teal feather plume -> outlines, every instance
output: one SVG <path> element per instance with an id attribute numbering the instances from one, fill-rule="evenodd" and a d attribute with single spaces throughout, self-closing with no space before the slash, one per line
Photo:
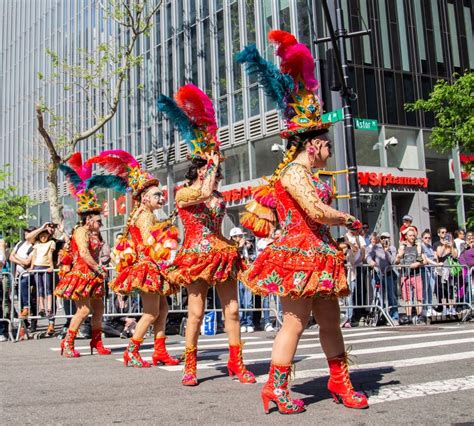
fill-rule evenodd
<path id="1" fill-rule="evenodd" d="M 116 191 L 121 193 L 125 193 L 127 189 L 127 182 L 122 178 L 117 176 L 111 175 L 96 175 L 91 177 L 91 178 L 87 180 L 86 184 L 87 189 L 91 189 L 96 187 L 112 189 Z"/>
<path id="2" fill-rule="evenodd" d="M 241 52 L 238 52 L 235 56 L 237 63 L 245 64 L 247 74 L 256 76 L 259 83 L 262 87 L 265 93 L 272 101 L 276 103 L 279 109 L 284 112 L 287 106 L 285 102 L 285 97 L 292 92 L 294 85 L 293 80 L 291 76 L 283 73 L 272 63 L 263 58 L 254 44 L 246 46 Z"/>
<path id="3" fill-rule="evenodd" d="M 60 164 L 59 169 L 65 174 L 69 187 L 70 193 L 74 195 L 80 190 L 84 189 L 84 183 L 82 179 L 74 169 L 69 166 L 64 164 Z"/>
<path id="4" fill-rule="evenodd" d="M 163 112 L 172 123 L 174 125 L 178 128 L 182 138 L 191 146 L 191 141 L 195 138 L 194 127 L 192 123 L 188 117 L 181 108 L 177 105 L 175 101 L 169 97 L 164 95 L 160 95 L 158 99 L 157 104 L 159 111 Z"/>

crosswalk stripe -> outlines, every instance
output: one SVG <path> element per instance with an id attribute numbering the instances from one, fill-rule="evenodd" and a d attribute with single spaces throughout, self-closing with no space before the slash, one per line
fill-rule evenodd
<path id="1" fill-rule="evenodd" d="M 397 360 L 389 360 L 381 362 L 368 363 L 364 364 L 355 364 L 350 367 L 351 371 L 358 370 L 382 368 L 400 368 L 434 364 L 444 362 L 449 362 L 470 359 L 474 359 L 474 351 L 470 351 L 468 352 L 462 352 L 451 354 L 446 354 L 433 356 L 421 357 Z M 328 368 L 317 368 L 319 369 L 297 370 L 295 372 L 295 380 L 307 378 L 314 378 L 328 376 Z M 257 376 L 257 382 L 262 383 L 266 382 L 267 376 Z"/>
<path id="2" fill-rule="evenodd" d="M 378 347 L 352 350 L 350 355 L 361 355 L 400 351 L 431 348 L 445 346 L 464 344 L 472 344 L 473 342 L 472 338 L 465 338 L 463 339 L 453 339 L 442 341 L 429 341 L 400 345 L 395 345 Z M 198 363 L 198 369 L 211 369 L 217 366 L 226 365 L 226 361 L 222 360 L 218 360 L 218 361 Z M 316 354 L 302 355 L 296 355 L 294 360 L 305 360 L 325 359 L 325 355 L 321 352 Z M 271 360 L 270 356 L 265 358 L 253 359 L 245 358 L 246 365 L 261 363 L 267 363 Z M 182 369 L 182 366 L 165 366 L 160 368 L 170 371 L 178 371 Z M 217 355 L 221 354 L 221 351 L 211 351 L 206 352 L 206 356 Z"/>
<path id="3" fill-rule="evenodd" d="M 413 398 L 453 392 L 457 392 L 465 390 L 474 389 L 474 376 L 467 376 L 458 378 L 405 385 L 385 386 L 375 391 L 367 392 L 369 397 L 369 405 L 373 405 L 381 403 Z"/>

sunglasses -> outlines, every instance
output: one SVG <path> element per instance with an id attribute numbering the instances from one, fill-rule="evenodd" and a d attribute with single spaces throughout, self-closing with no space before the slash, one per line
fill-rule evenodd
<path id="1" fill-rule="evenodd" d="M 386 236 L 382 237 L 381 236 L 381 240 L 385 240 L 390 238 L 388 237 L 384 237 Z"/>

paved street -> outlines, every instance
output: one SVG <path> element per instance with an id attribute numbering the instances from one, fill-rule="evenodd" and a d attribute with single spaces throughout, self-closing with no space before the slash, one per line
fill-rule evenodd
<path id="1" fill-rule="evenodd" d="M 78 340 L 77 347 L 83 356 L 78 359 L 60 359 L 58 339 L 47 339 L 0 344 L 2 362 L 1 387 L 2 424 L 100 424 L 230 424 L 234 423 L 255 424 L 309 424 L 330 422 L 336 424 L 466 424 L 474 422 L 474 323 L 460 325 L 390 328 L 358 328 L 344 331 L 346 344 L 352 346 L 352 355 L 358 365 L 352 366 L 354 386 L 369 395 L 371 407 L 367 410 L 356 411 L 334 404 L 326 390 L 327 370 L 319 343 L 317 330 L 306 330 L 297 354 L 296 376 L 292 384 L 293 395 L 304 399 L 308 410 L 300 415 L 283 417 L 273 410 L 268 416 L 263 413 L 259 391 L 265 379 L 270 357 L 273 334 L 260 332 L 245 335 L 246 343 L 244 353 L 247 364 L 258 376 L 259 385 L 243 385 L 229 379 L 226 374 L 227 345 L 224 334 L 200 339 L 199 370 L 200 386 L 188 389 L 179 384 L 182 366 L 144 369 L 124 368 L 121 359 L 126 341 L 118 339 L 107 339 L 107 343 L 114 351 L 112 356 L 105 357 L 88 355 L 88 341 Z M 169 339 L 169 351 L 176 356 L 183 351 L 183 339 L 176 336 Z M 151 340 L 143 352 L 147 360 L 151 359 Z"/>

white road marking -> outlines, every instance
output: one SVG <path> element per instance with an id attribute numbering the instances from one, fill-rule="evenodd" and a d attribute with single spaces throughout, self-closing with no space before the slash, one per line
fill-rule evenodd
<path id="1" fill-rule="evenodd" d="M 395 345 L 370 348 L 353 350 L 351 351 L 351 355 L 360 355 L 381 353 L 390 352 L 396 352 L 417 349 L 424 349 L 445 346 L 464 344 L 473 344 L 473 338 L 466 338 L 464 339 L 453 339 L 441 341 L 430 341 L 400 345 Z M 217 366 L 225 366 L 227 361 L 225 360 L 218 360 L 218 361 L 198 363 L 198 369 L 211 369 Z M 302 360 L 325 359 L 325 355 L 321 352 L 316 354 L 300 355 L 295 355 L 295 361 Z M 253 359 L 245 359 L 246 365 L 261 363 L 267 363 L 271 360 L 270 356 L 265 358 Z M 182 369 L 182 366 L 166 366 L 161 368 L 171 371 L 178 371 Z M 213 355 L 218 355 L 222 352 L 215 351 L 206 352 L 206 356 Z M 252 349 L 253 352 L 258 350 Z M 121 359 L 117 359 L 117 361 L 121 361 Z"/>
<path id="2" fill-rule="evenodd" d="M 474 389 L 474 376 L 467 376 L 458 378 L 406 385 L 387 386 L 371 392 L 367 392 L 369 399 L 369 405 L 373 405 L 388 402 L 419 397 L 426 397 L 432 395 L 461 391 L 465 390 Z"/>
<path id="3" fill-rule="evenodd" d="M 409 367 L 427 365 L 439 363 L 470 359 L 474 359 L 474 351 L 467 352 L 463 352 L 450 354 L 446 354 L 434 356 L 395 360 L 362 364 L 355 364 L 350 366 L 350 371 L 359 370 L 381 368 L 396 368 L 394 369 Z M 320 368 L 316 369 L 300 370 L 296 369 L 295 374 L 295 380 L 299 379 L 310 378 L 323 377 L 328 375 L 328 368 Z M 267 376 L 257 376 L 257 382 L 262 383 L 266 382 Z"/>

